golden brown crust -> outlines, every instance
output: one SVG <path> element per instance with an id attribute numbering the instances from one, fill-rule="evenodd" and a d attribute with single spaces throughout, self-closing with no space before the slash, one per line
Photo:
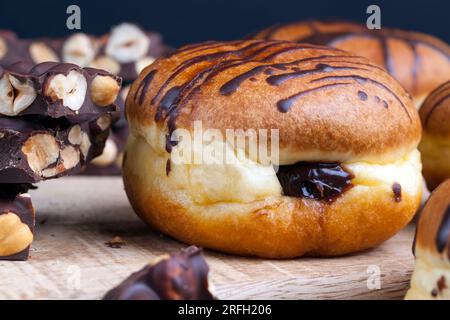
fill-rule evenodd
<path id="1" fill-rule="evenodd" d="M 419 147 L 422 154 L 423 164 L 423 173 L 426 180 L 428 188 L 432 190 L 442 182 L 450 177 L 450 84 L 450 80 L 435 89 L 427 98 L 419 111 L 424 131 L 424 135 Z"/>
<path id="2" fill-rule="evenodd" d="M 450 80 L 441 85 L 433 91 L 430 94 L 424 102 L 419 112 L 424 130 L 429 134 L 434 136 L 438 136 L 443 138 L 450 137 Z"/>
<path id="3" fill-rule="evenodd" d="M 446 260 L 450 260 L 450 180 L 446 180 L 432 193 L 421 213 L 417 228 L 416 245 L 421 250 L 426 250 L 440 259 Z"/>
<path id="4" fill-rule="evenodd" d="M 326 45 L 352 52 L 365 57 L 383 67 L 392 75 L 414 96 L 415 100 L 421 101 L 429 92 L 445 81 L 449 80 L 450 68 L 450 47 L 445 43 L 434 37 L 425 34 L 384 28 L 380 30 L 369 30 L 364 25 L 348 22 L 334 21 L 330 22 L 314 21 L 304 21 L 269 28 L 251 37 L 257 39 L 295 41 Z"/>
<path id="5" fill-rule="evenodd" d="M 144 130 L 153 124 L 164 125 L 169 132 L 175 128 L 192 129 L 194 120 L 201 120 L 203 128 L 230 129 L 280 129 L 280 147 L 292 153 L 316 154 L 320 161 L 345 161 L 350 159 L 371 160 L 385 158 L 391 160 L 417 147 L 421 132 L 420 120 L 408 95 L 400 85 L 379 67 L 365 59 L 342 51 L 319 46 L 277 41 L 235 41 L 231 42 L 212 42 L 184 47 L 163 58 L 159 59 L 144 71 L 133 85 L 127 100 L 127 116 L 132 128 Z"/>
<path id="6" fill-rule="evenodd" d="M 396 195 L 390 185 L 377 185 L 373 183 L 369 186 L 356 186 L 331 203 L 302 198 L 288 197 L 280 194 L 249 202 L 221 202 L 202 204 L 188 195 L 195 190 L 181 188 L 182 175 L 177 172 L 175 167 L 168 177 L 164 172 L 165 159 L 161 159 L 146 143 L 136 145 L 133 141 L 127 147 L 127 151 L 124 161 L 124 186 L 134 210 L 144 221 L 157 230 L 184 242 L 235 254 L 274 258 L 287 258 L 305 255 L 324 256 L 334 256 L 362 250 L 376 246 L 392 236 L 409 222 L 418 208 L 421 198 L 419 185 L 408 188 L 406 184 L 402 185 L 401 201 L 396 200 Z M 416 173 L 420 182 L 420 169 Z"/>

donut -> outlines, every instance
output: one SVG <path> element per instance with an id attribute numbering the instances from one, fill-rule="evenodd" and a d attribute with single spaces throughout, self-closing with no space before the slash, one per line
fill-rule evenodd
<path id="1" fill-rule="evenodd" d="M 450 180 L 446 180 L 432 193 L 421 213 L 417 227 L 414 247 L 415 259 L 415 267 L 411 281 L 411 286 L 405 298 L 407 300 L 430 299 L 450 299 L 450 291 L 449 287 L 450 281 Z"/>
<path id="2" fill-rule="evenodd" d="M 419 148 L 422 156 L 423 168 L 423 174 L 426 180 L 428 189 L 432 190 L 445 180 L 450 178 L 450 86 L 450 81 L 447 81 L 432 92 L 424 102 L 419 112 L 422 123 L 423 131 L 423 136 Z"/>
<path id="3" fill-rule="evenodd" d="M 123 162 L 123 176 L 125 189 L 131 204 L 138 216 L 156 230 L 186 243 L 234 254 L 274 258 L 287 258 L 305 255 L 334 256 L 362 250 L 376 246 L 392 236 L 410 221 L 419 206 L 422 185 L 420 156 L 417 148 L 421 135 L 420 119 L 411 99 L 402 86 L 380 67 L 366 59 L 340 50 L 321 46 L 281 41 L 241 40 L 229 42 L 209 42 L 185 46 L 161 58 L 144 70 L 132 86 L 126 101 L 126 113 L 130 129 Z M 246 136 L 245 143 L 234 143 L 239 137 Z M 264 156 L 264 148 L 271 150 L 269 157 Z"/>
<path id="4" fill-rule="evenodd" d="M 421 33 L 385 28 L 378 30 L 370 30 L 364 25 L 352 22 L 338 21 L 302 21 L 284 25 L 272 26 L 250 37 L 256 39 L 296 41 L 325 45 L 352 52 L 358 55 L 366 57 L 384 68 L 406 88 L 413 97 L 417 108 L 432 90 L 450 78 L 450 46 L 435 37 Z"/>

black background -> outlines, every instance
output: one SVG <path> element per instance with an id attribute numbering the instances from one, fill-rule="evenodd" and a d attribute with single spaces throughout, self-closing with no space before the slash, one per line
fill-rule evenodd
<path id="1" fill-rule="evenodd" d="M 173 46 L 207 40 L 229 40 L 238 38 L 273 24 L 311 18 L 339 18 L 365 22 L 367 17 L 366 9 L 369 4 L 378 4 L 381 8 L 382 25 L 429 33 L 439 37 L 446 42 L 450 42 L 450 0 L 392 0 L 388 1 L 342 0 L 258 0 L 160 0 L 154 1 L 123 0 L 95 1 L 37 0 L 33 1 L 17 0 L 0 0 L 0 28 L 12 29 L 22 37 L 49 36 L 59 36 L 71 33 L 66 27 L 66 7 L 71 4 L 80 5 L 82 13 L 82 31 L 95 34 L 106 33 L 112 25 L 125 21 L 137 22 L 148 29 L 161 32 L 168 43 Z"/>

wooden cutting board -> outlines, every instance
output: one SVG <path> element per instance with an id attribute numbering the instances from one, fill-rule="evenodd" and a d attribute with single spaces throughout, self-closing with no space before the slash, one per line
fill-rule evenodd
<path id="1" fill-rule="evenodd" d="M 36 237 L 31 250 L 31 258 L 25 262 L 0 261 L 0 299 L 99 299 L 111 288 L 120 282 L 131 273 L 139 269 L 159 255 L 181 249 L 186 245 L 153 232 L 135 216 L 126 198 L 120 178 L 71 177 L 41 183 L 38 190 L 32 192 L 32 197 L 37 213 Z M 221 299 L 402 299 L 407 289 L 413 266 L 411 247 L 414 227 L 410 226 L 378 248 L 361 253 L 338 258 L 326 259 L 265 260 L 232 256 L 206 250 L 205 255 L 211 270 L 210 280 L 215 288 L 214 293 Z M 127 244 L 119 248 L 110 248 L 104 243 L 119 235 Z"/>

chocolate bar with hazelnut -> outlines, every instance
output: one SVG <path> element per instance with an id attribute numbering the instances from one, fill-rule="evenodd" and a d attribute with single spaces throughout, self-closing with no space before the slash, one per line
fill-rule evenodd
<path id="1" fill-rule="evenodd" d="M 61 62 L 60 54 L 64 38 L 47 38 L 25 39 L 20 39 L 14 32 L 7 30 L 0 30 L 0 65 L 4 67 L 17 62 L 24 62 L 32 64 L 38 64 L 44 62 Z"/>
<path id="2" fill-rule="evenodd" d="M 28 119 L 24 116 L 15 118 L 7 117 L 0 117 L 0 183 L 35 183 L 39 181 L 58 177 L 79 172 L 89 161 L 99 155 L 102 151 L 112 123 L 111 114 L 106 113 L 88 121 L 80 122 L 73 122 L 68 118 L 53 119 L 48 117 L 39 119 L 35 117 Z"/>
<path id="3" fill-rule="evenodd" d="M 122 162 L 124 154 L 124 151 L 127 139 L 128 131 L 129 131 L 127 126 L 119 127 L 118 128 L 114 122 L 102 153 L 91 161 L 81 173 L 83 175 L 108 176 L 121 175 Z"/>
<path id="4" fill-rule="evenodd" d="M 104 296 L 103 300 L 213 300 L 214 298 L 208 288 L 208 276 L 209 268 L 201 253 L 201 249 L 191 246 L 177 253 L 168 256 L 164 256 L 152 264 L 148 265 L 139 271 L 133 274 L 125 280 L 118 286 L 110 291 Z"/>
<path id="5" fill-rule="evenodd" d="M 111 128 L 110 134 L 105 144 L 105 147 L 102 154 L 92 160 L 81 173 L 82 175 L 99 176 L 114 176 L 121 175 L 122 171 L 122 161 L 129 131 L 124 111 L 125 107 L 125 102 L 130 86 L 124 86 L 121 90 L 116 102 L 119 110 L 115 115 L 115 120 Z"/>
<path id="6" fill-rule="evenodd" d="M 35 65 L 23 62 L 19 62 L 4 68 L 0 68 L 0 114 L 7 116 L 40 115 L 56 118 L 65 117 L 84 119 L 91 117 L 96 114 L 102 114 L 106 112 L 117 112 L 117 108 L 114 104 L 119 94 L 121 86 L 121 79 L 105 71 L 92 68 L 81 68 L 74 64 L 50 62 L 46 62 Z"/>
<path id="7" fill-rule="evenodd" d="M 111 32 L 103 36 L 99 37 L 83 33 L 75 33 L 66 38 L 51 38 L 21 39 L 13 32 L 6 30 L 0 30 L 0 66 L 5 67 L 17 62 L 23 62 L 37 64 L 44 62 L 57 62 L 72 63 L 82 67 L 91 67 L 105 70 L 121 77 L 127 82 L 134 81 L 142 70 L 160 56 L 170 50 L 163 42 L 161 35 L 155 32 L 145 30 L 132 23 L 123 23 L 112 28 Z"/>
<path id="8" fill-rule="evenodd" d="M 0 260 L 27 260 L 29 255 L 29 248 L 33 240 L 34 227 L 35 223 L 35 212 L 29 195 L 25 193 L 15 194 L 19 189 L 25 189 L 20 186 L 17 188 L 18 185 L 0 184 Z"/>

